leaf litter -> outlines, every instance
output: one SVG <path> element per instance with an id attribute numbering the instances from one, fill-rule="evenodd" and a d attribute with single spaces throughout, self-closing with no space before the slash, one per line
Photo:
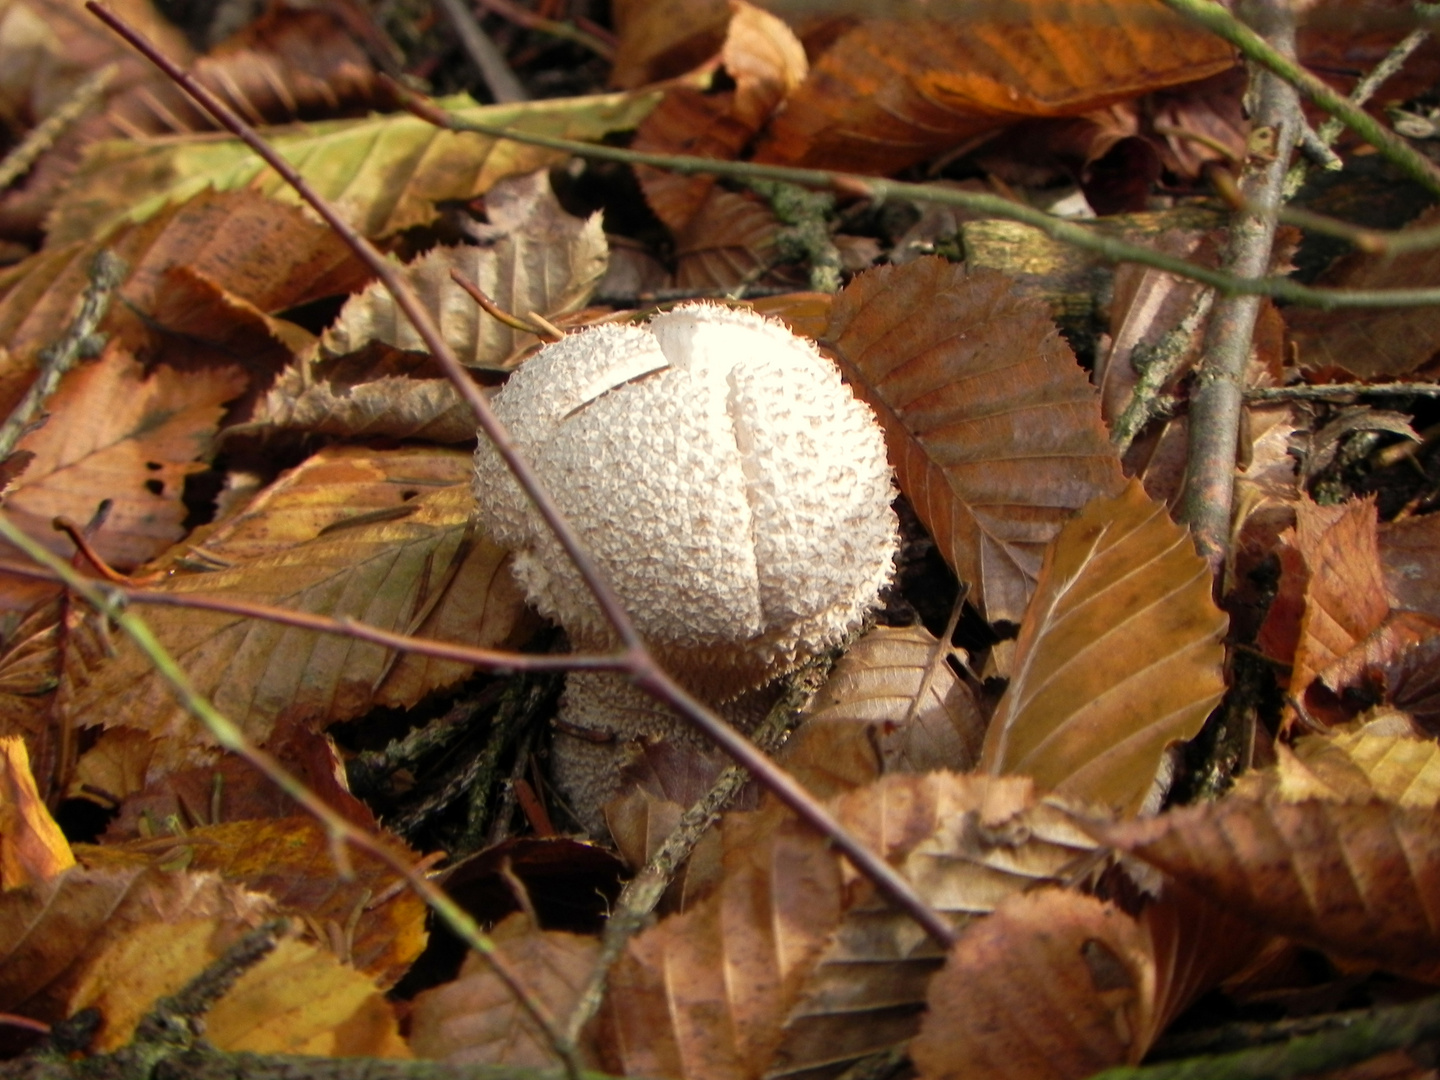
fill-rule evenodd
<path id="1" fill-rule="evenodd" d="M 844 186 L 809 202 L 760 184 L 566 163 L 563 155 L 387 114 L 380 32 L 368 12 L 277 9 L 201 56 L 138 1 L 130 12 L 255 121 L 308 123 L 269 133 L 366 234 L 385 244 L 480 381 L 495 384 L 539 338 L 484 318 L 449 278 L 455 267 L 512 312 L 570 326 L 640 312 L 663 295 L 596 296 L 613 251 L 644 254 L 663 290 L 781 290 L 754 303 L 820 340 L 885 426 L 900 489 L 917 517 L 886 612 L 818 680 L 780 759 L 957 929 L 946 950 L 893 910 L 825 842 L 771 800 L 747 792 L 702 839 L 656 919 L 626 943 L 579 1049 L 589 1065 L 626 1076 L 823 1077 L 906 1055 L 920 1075 L 1076 1076 L 1143 1059 L 1183 1009 L 1215 990 L 1315 997 L 1338 972 L 1369 994 L 1364 972 L 1435 984 L 1437 633 L 1430 415 L 1419 398 L 1252 406 L 1241 440 L 1235 556 L 1221 587 L 1167 513 L 1184 481 L 1188 371 L 1204 339 L 1183 320 L 1199 290 L 1147 269 L 1042 258 L 1026 228 L 872 202 Z M 7 470 L 6 510 L 36 538 L 71 556 L 49 519 L 71 517 L 101 558 L 167 598 L 220 595 L 477 646 L 547 649 L 497 547 L 472 524 L 470 416 L 365 270 L 238 143 L 213 136 L 188 103 L 65 5 L 9 0 L 0 13 L 0 115 L 16 133 L 54 112 L 96 63 L 119 64 L 99 102 L 0 204 L 0 234 L 28 252 L 0 274 L 0 401 L 16 402 L 64 330 L 102 244 L 131 265 L 103 327 L 110 343 L 66 377 Z M 423 945 L 423 906 L 390 869 L 359 859 L 357 879 L 340 875 L 323 830 L 188 718 L 140 651 L 81 603 L 7 579 L 0 653 L 1 865 L 0 1010 L 51 1023 L 93 1003 L 104 1016 L 96 1051 L 122 1046 L 137 1020 L 274 912 L 292 915 L 291 935 L 206 1017 L 212 1041 L 226 1049 L 554 1066 L 555 1051 L 493 971 L 476 958 L 416 998 L 408 1029 L 381 991 L 410 970 Z M 1149 0 L 817 15 L 789 3 L 615 3 L 616 93 L 602 94 L 580 49 L 492 17 L 532 76 L 563 52 L 576 98 L 497 106 L 451 102 L 471 118 L 592 140 L 632 131 L 640 149 L 886 173 L 959 163 L 964 185 L 1040 201 L 1067 190 L 1097 211 L 1147 210 L 1098 226 L 1212 264 L 1223 220 L 1151 204 L 1154 176 L 1181 205 L 1247 136 L 1231 49 Z M 567 930 L 548 922 L 570 903 L 563 870 L 519 875 L 516 828 L 550 836 L 563 816 L 538 764 L 555 685 L 238 615 L 166 605 L 146 618 L 204 692 L 342 815 L 381 836 L 397 799 L 435 803 L 405 862 L 480 852 L 519 909 L 493 936 L 526 991 L 563 1019 L 596 973 L 598 905 Z M 1433 377 L 1433 335 L 1425 309 L 1342 315 L 1266 307 L 1247 379 L 1252 389 Z M 664 742 L 637 747 L 633 786 L 607 818 L 632 868 L 651 859 L 724 763 Z M 1333 3 L 1308 12 L 1301 56 L 1325 71 L 1368 68 L 1398 36 L 1376 2 L 1349 31 Z M 1168 335 L 1184 339 L 1165 408 L 1122 461 L 1107 426 L 1140 390 L 1135 358 Z M 1348 289 L 1425 279 L 1425 254 L 1344 259 L 1324 279 Z M 66 841 L 50 815 L 66 796 L 115 811 L 97 847 Z M 912 615 L 942 605 L 958 577 L 972 602 L 955 636 Z M 362 802 L 340 775 L 357 754 L 388 762 Z M 1243 746 L 1207 787 L 1203 759 L 1237 723 Z M 1434 83 L 1435 50 L 1420 50 L 1394 86 Z M 1420 203 L 1377 225 L 1428 222 Z M 824 270 L 843 290 L 799 293 Z"/>

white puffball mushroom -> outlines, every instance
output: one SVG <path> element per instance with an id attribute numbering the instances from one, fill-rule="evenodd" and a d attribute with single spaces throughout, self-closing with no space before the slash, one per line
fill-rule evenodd
<path id="1" fill-rule="evenodd" d="M 546 347 L 517 370 L 492 402 L 495 412 L 613 583 L 646 640 L 683 680 L 702 691 L 741 693 L 837 641 L 857 626 L 891 574 L 898 538 L 884 437 L 869 408 L 853 397 L 832 362 L 781 324 L 749 311 L 687 303 L 641 327 L 605 325 L 578 332 Z M 581 578 L 488 441 L 481 438 L 475 487 L 482 520 L 496 539 L 515 550 L 515 573 L 537 609 L 564 625 L 578 648 L 606 648 L 614 638 Z"/>
<path id="2" fill-rule="evenodd" d="M 746 310 L 701 303 L 682 305 L 642 326 L 597 325 L 547 346 L 519 368 L 492 401 L 495 413 L 597 560 L 659 660 L 694 691 L 712 701 L 730 700 L 771 680 L 856 629 L 892 574 L 898 534 L 884 436 L 870 409 L 850 394 L 833 363 L 783 325 Z M 612 648 L 615 639 L 583 581 L 486 438 L 481 437 L 475 487 L 482 522 L 497 540 L 515 550 L 514 572 L 536 608 L 565 627 L 576 649 Z M 655 727 L 621 721 L 608 726 L 621 737 Z M 571 684 L 563 719 L 575 722 L 579 686 Z"/>

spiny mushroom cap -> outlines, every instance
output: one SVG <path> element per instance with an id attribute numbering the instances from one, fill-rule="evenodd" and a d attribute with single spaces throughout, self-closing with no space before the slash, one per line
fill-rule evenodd
<path id="1" fill-rule="evenodd" d="M 547 346 L 518 370 L 492 402 L 497 415 L 603 567 L 649 644 L 696 689 L 741 692 L 838 640 L 857 624 L 891 574 L 898 536 L 883 435 L 868 407 L 853 398 L 832 363 L 782 325 L 747 311 L 694 303 L 658 316 L 646 326 L 599 326 Z M 603 647 L 613 639 L 587 588 L 487 440 L 481 437 L 475 488 L 482 520 L 497 540 L 516 550 L 515 573 L 539 610 L 562 623 L 580 647 Z"/>

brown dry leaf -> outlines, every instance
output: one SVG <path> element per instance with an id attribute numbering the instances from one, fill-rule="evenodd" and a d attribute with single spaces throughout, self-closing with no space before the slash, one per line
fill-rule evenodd
<path id="1" fill-rule="evenodd" d="M 1440 730 L 1440 618 L 1419 612 L 1396 611 L 1351 651 L 1322 670 L 1308 700 L 1315 701 L 1319 686 L 1338 695 L 1353 690 L 1363 699 L 1378 700 L 1408 712 L 1418 725 L 1429 731 Z"/>
<path id="2" fill-rule="evenodd" d="M 1379 549 L 1386 586 L 1399 607 L 1440 616 L 1440 514 L 1428 514 L 1380 524 Z"/>
<path id="3" fill-rule="evenodd" d="M 607 249 L 599 213 L 582 220 L 565 212 L 551 190 L 547 171 L 541 171 L 497 183 L 485 196 L 489 226 L 477 227 L 479 245 L 435 249 L 405 268 L 405 276 L 461 363 L 474 367 L 500 367 L 538 339 L 508 327 L 484 312 L 449 275 L 454 269 L 474 283 L 502 309 L 522 317 L 534 312 L 553 320 L 584 305 L 605 270 Z M 322 337 L 322 351 L 332 357 L 354 352 L 371 341 L 381 341 L 401 349 L 426 352 L 426 346 L 384 286 L 376 283 L 347 302 L 338 320 Z"/>
<path id="4" fill-rule="evenodd" d="M 417 1057 L 439 1060 L 451 1065 L 502 1065 L 523 1068 L 555 1068 L 561 1064 L 544 1035 L 485 959 L 473 953 L 468 956 L 458 978 L 451 982 L 420 994 L 415 998 L 411 1024 L 411 1047 Z M 552 1016 L 564 1018 L 574 1009 L 598 959 L 600 946 L 596 939 L 557 931 L 538 931 L 523 914 L 515 913 L 494 928 L 490 935 L 498 954 L 531 994 Z"/>
<path id="5" fill-rule="evenodd" d="M 294 816 L 296 802 L 240 755 L 225 753 L 211 765 L 171 772 L 158 768 L 146 783 L 159 746 L 146 734 L 125 727 L 104 731 L 75 765 L 70 797 L 88 797 L 120 809 L 101 838 L 108 844 L 155 835 L 173 819 L 185 828 L 218 823 Z M 323 734 L 295 726 L 267 748 L 315 796 L 357 827 L 374 831 L 378 823 L 372 811 L 352 795 L 344 782 L 344 762 L 332 741 Z"/>
<path id="6" fill-rule="evenodd" d="M 41 884 L 52 879 L 76 863 L 70 846 L 39 794 L 31 769 L 24 741 L 17 736 L 2 736 L 0 740 L 0 891 Z"/>
<path id="7" fill-rule="evenodd" d="M 970 274 L 937 258 L 923 258 L 899 267 L 877 269 L 857 277 L 836 299 L 827 336 L 853 389 L 875 409 L 885 430 L 898 481 L 951 567 L 971 586 L 973 600 L 991 621 L 1019 621 L 1032 590 L 1045 547 L 1072 513 L 1097 495 L 1118 493 L 1124 484 L 1119 463 L 1100 417 L 1096 394 L 1040 302 L 1017 298 L 1008 279 L 993 271 Z"/>
<path id="8" fill-rule="evenodd" d="M 987 722 L 971 689 L 946 662 L 949 652 L 922 625 L 905 628 L 876 627 L 848 649 L 804 714 L 804 724 L 787 744 L 781 759 L 789 772 L 819 797 L 827 798 L 869 783 L 885 772 L 922 773 L 933 770 L 969 771 L 977 762 Z"/>
<path id="9" fill-rule="evenodd" d="M 1277 745 L 1278 758 L 1275 767 L 1242 775 L 1235 790 L 1238 795 L 1259 800 L 1272 791 L 1282 801 L 1297 802 L 1312 798 L 1359 802 L 1377 798 L 1401 807 L 1433 809 L 1440 804 L 1440 746 L 1432 739 L 1378 733 L 1371 724 L 1356 730 L 1301 738 L 1292 750 L 1283 744 Z"/>
<path id="10" fill-rule="evenodd" d="M 127 571 L 154 557 L 184 535 L 183 522 L 189 512 L 183 501 L 185 476 L 202 469 L 225 405 L 244 390 L 248 379 L 234 367 L 180 372 L 165 365 L 149 372 L 121 347 L 110 347 L 99 360 L 70 371 L 48 403 L 49 422 L 20 441 L 20 446 L 36 456 L 6 500 L 7 516 L 40 543 L 67 556 L 74 550 L 70 541 L 52 528 L 53 517 L 64 516 L 84 527 L 104 500 L 110 503 L 110 512 L 91 542 L 108 564 Z"/>
<path id="11" fill-rule="evenodd" d="M 394 1009 L 372 977 L 343 962 L 331 950 L 290 938 L 241 976 L 234 985 L 205 1016 L 205 1039 L 220 1050 L 237 1053 L 304 1055 L 334 1058 L 357 1057 L 408 1060 L 412 1055 L 401 1035 Z"/>
<path id="12" fill-rule="evenodd" d="M 756 196 L 717 190 L 712 192 L 686 227 L 675 236 L 675 287 L 683 291 L 697 293 L 725 292 L 742 283 L 758 283 L 774 286 L 787 284 L 786 279 L 770 271 L 779 259 L 777 237 L 780 226 L 775 214 Z"/>
<path id="13" fill-rule="evenodd" d="M 1150 500 L 1136 480 L 1119 497 L 1094 500 L 1063 528 L 1050 547 L 1018 639 L 1012 677 L 988 730 L 980 766 L 993 772 L 1032 776 L 1041 787 L 1124 813 L 1136 813 L 1150 795 L 1169 744 L 1195 736 L 1224 691 L 1222 640 L 1229 620 L 1211 601 L 1212 577 L 1206 562 L 1196 553 L 1187 530 L 1171 522 L 1163 505 Z"/>
<path id="14" fill-rule="evenodd" d="M 1026 117 L 1078 116 L 1159 88 L 1202 79 L 1233 65 L 1231 47 L 1166 10 L 1157 0 L 1048 0 L 1044 2 L 968 5 L 942 12 L 912 8 L 909 18 L 868 19 L 842 36 L 816 63 L 809 78 L 792 96 L 756 155 L 758 160 L 887 175 Z"/>
<path id="15" fill-rule="evenodd" d="M 1054 804 L 1038 804 L 1029 781 L 934 772 L 924 776 L 895 776 L 837 799 L 833 807 L 843 824 L 896 864 L 926 900 L 959 926 L 990 912 L 1005 899 L 1066 876 L 1074 864 L 1089 860 L 1094 848 L 1066 812 Z M 931 972 L 941 963 L 942 953 L 912 922 L 862 884 L 847 863 L 844 870 L 853 899 L 830 944 L 806 983 L 805 994 L 789 1016 L 772 1072 L 817 1070 L 817 1074 L 834 1076 L 862 1057 L 895 1047 L 915 1033 Z"/>
<path id="16" fill-rule="evenodd" d="M 1130 852 L 1212 899 L 1254 919 L 1258 925 L 1313 947 L 1424 980 L 1440 980 L 1440 838 L 1435 809 L 1402 807 L 1378 800 L 1339 803 L 1315 798 L 1292 804 L 1273 794 L 1259 800 L 1232 795 L 1216 803 L 1174 810 L 1155 819 L 1091 826 L 1091 831 L 1104 842 Z"/>
<path id="17" fill-rule="evenodd" d="M 911 1056 L 922 1080 L 998 1076 L 1013 1080 L 1078 1080 L 1110 1066 L 1139 1063 L 1156 1035 L 1154 957 L 1143 927 L 1123 912 L 1090 896 L 1049 889 L 1005 900 L 991 917 L 967 929 L 953 949 L 944 968 L 931 983 L 929 1009 L 920 1033 L 911 1043 Z"/>
<path id="18" fill-rule="evenodd" d="M 1440 348 L 1440 312 L 1432 307 L 1382 308 L 1343 312 L 1306 308 L 1287 309 L 1286 321 L 1292 341 L 1298 345 L 1301 370 L 1339 369 L 1365 381 L 1413 376 L 1431 364 Z M 1360 290 L 1412 287 L 1417 282 L 1435 280 L 1440 273 L 1440 251 L 1430 249 L 1393 255 L 1352 254 L 1341 259 L 1321 279 L 1323 285 Z M 1431 228 L 1440 222 L 1440 208 L 1431 208 L 1406 228 Z"/>
<path id="19" fill-rule="evenodd" d="M 724 876 L 714 892 L 680 916 L 671 917 L 634 939 L 612 978 L 600 1051 L 608 1068 L 627 1073 L 705 1078 L 816 1070 L 815 1075 L 835 1075 L 861 1056 L 900 1044 L 914 1032 L 928 979 L 941 958 L 925 934 L 873 893 L 816 835 L 786 816 L 765 809 L 753 815 L 728 815 L 724 824 Z M 912 879 L 924 898 L 957 922 L 991 911 L 1002 898 L 1054 877 L 1095 846 L 1058 807 L 1036 806 L 1029 781 L 937 773 L 924 776 L 893 776 L 845 795 L 831 806 L 843 824 Z"/>
<path id="20" fill-rule="evenodd" d="M 477 435 L 475 415 L 429 355 L 402 352 L 378 343 L 349 356 L 333 358 L 303 356 L 281 372 L 246 424 L 235 425 L 225 431 L 228 438 L 273 428 L 353 439 L 406 439 L 451 444 L 471 441 Z"/>
<path id="21" fill-rule="evenodd" d="M 301 920 L 344 961 L 388 987 L 403 975 L 425 944 L 425 904 L 403 884 L 403 878 L 373 855 L 349 848 L 350 876 L 343 878 L 332 857 L 334 849 L 324 828 L 312 817 L 293 817 L 201 826 L 181 835 L 99 847 L 80 846 L 76 852 L 83 862 L 122 861 L 159 852 L 164 865 L 183 865 L 191 872 L 213 871 L 229 883 L 269 897 L 278 912 Z M 384 839 L 408 863 L 419 859 L 393 839 Z"/>
<path id="22" fill-rule="evenodd" d="M 418 496 L 468 481 L 472 470 L 471 455 L 444 447 L 411 446 L 383 449 L 364 446 L 335 445 L 322 449 L 268 485 L 239 511 L 217 523 L 203 538 L 195 537 L 170 555 L 179 569 L 206 570 L 232 567 L 253 559 L 279 555 L 293 547 L 315 541 L 326 534 L 372 522 L 403 519 L 415 509 L 411 505 Z"/>
<path id="23" fill-rule="evenodd" d="M 1292 701 L 1303 701 L 1314 679 L 1379 630 L 1392 609 L 1379 558 L 1374 500 L 1355 500 L 1339 506 L 1322 507 L 1303 497 L 1296 506 L 1296 528 L 1282 535 L 1281 563 L 1282 575 L 1277 598 L 1259 638 L 1267 654 L 1283 662 L 1293 640 L 1293 666 L 1288 691 Z M 1294 722 L 1293 707 L 1288 722 Z"/>
<path id="24" fill-rule="evenodd" d="M 217 919 L 221 930 L 214 955 L 246 931 L 262 923 L 273 910 L 272 902 L 214 874 L 162 868 L 146 858 L 111 858 L 99 867 L 77 866 L 46 883 L 0 893 L 0 1010 L 52 1023 L 73 1014 L 75 998 L 89 964 L 115 942 L 123 940 L 139 926 L 158 925 L 173 928 L 192 920 Z M 88 851 L 80 851 L 82 862 L 88 861 Z"/>
<path id="25" fill-rule="evenodd" d="M 421 491 L 398 510 L 338 523 L 313 539 L 209 573 L 171 574 L 158 587 L 174 595 L 199 594 L 258 601 L 294 610 L 355 619 L 393 632 L 414 633 L 485 647 L 505 647 L 527 634 L 532 623 L 508 570 L 507 553 L 475 532 L 468 483 Z M 470 670 L 466 664 L 408 654 L 401 658 L 385 648 L 351 638 L 296 629 L 272 622 L 185 607 L 167 607 L 146 614 L 154 634 L 186 669 L 197 688 L 255 740 L 264 742 L 294 723 L 321 725 L 360 715 L 376 705 L 409 707 L 430 691 L 457 681 Z M 152 771 L 208 761 L 211 738 L 199 730 L 141 651 L 127 641 L 116 641 L 113 659 L 91 638 L 72 634 L 65 662 L 73 687 L 68 713 L 79 721 L 136 727 L 162 740 Z"/>
<path id="26" fill-rule="evenodd" d="M 631 89 L 688 71 L 712 56 L 721 42 L 732 13 L 726 0 L 614 0 L 611 9 L 618 45 L 610 76 L 611 84 L 624 89 Z"/>
<path id="27" fill-rule="evenodd" d="M 106 244 L 90 241 L 45 250 L 0 273 L 0 336 L 10 353 L 0 374 L 0 408 L 9 411 L 33 378 L 33 355 L 62 336 L 84 287 L 96 254 L 104 245 L 131 266 L 101 327 L 135 348 L 152 342 L 165 325 L 155 314 L 163 305 L 168 270 L 178 265 L 237 300 L 269 314 L 361 287 L 370 273 L 325 225 L 309 220 L 298 210 L 248 192 L 226 193 L 204 192 L 187 203 L 167 209 L 143 225 L 131 227 L 111 236 Z"/>
<path id="28" fill-rule="evenodd" d="M 665 98 L 638 128 L 631 147 L 647 152 L 688 155 L 729 160 L 737 159 L 782 101 L 803 79 L 808 69 L 803 46 L 783 21 L 741 0 L 729 0 L 732 14 L 719 60 L 735 87 L 731 90 L 704 89 L 682 83 L 667 90 Z M 635 171 L 652 211 L 675 234 L 692 221 L 717 185 L 714 177 L 686 176 L 671 171 L 638 166 Z"/>
<path id="29" fill-rule="evenodd" d="M 254 124 L 275 124 L 392 108 L 391 94 L 378 80 L 365 44 L 376 34 L 361 6 L 347 3 L 305 10 L 287 3 L 274 3 L 263 16 L 207 55 L 191 62 L 189 46 L 170 23 L 158 18 L 149 4 L 128 0 L 119 11 L 195 78 Z M 0 229 L 12 234 L 35 231 L 56 199 L 63 195 L 86 147 L 106 139 L 136 139 L 179 132 L 212 131 L 217 125 L 187 94 L 75 3 L 64 0 L 25 0 L 10 5 L 45 20 L 50 34 L 28 90 L 38 107 L 53 108 L 54 95 L 110 61 L 117 71 L 107 86 L 103 104 L 68 127 L 35 165 L 22 189 L 7 196 L 0 207 Z M 14 57 L 0 56 L 0 66 L 8 66 Z M 26 43 L 26 38 L 0 39 Z"/>

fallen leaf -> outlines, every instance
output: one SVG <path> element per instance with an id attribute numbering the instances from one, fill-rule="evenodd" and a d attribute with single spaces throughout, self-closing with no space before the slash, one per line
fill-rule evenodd
<path id="1" fill-rule="evenodd" d="M 484 958 L 471 953 L 456 980 L 417 995 L 412 1012 L 411 1046 L 417 1057 L 439 1060 L 451 1065 L 502 1065 L 523 1068 L 553 1068 L 561 1064 L 549 1043 L 513 993 Z M 490 934 L 496 953 L 532 997 L 552 1016 L 564 1018 L 574 1009 L 598 959 L 601 944 L 596 939 L 568 933 L 535 929 L 524 914 L 516 913 L 497 926 Z"/>
<path id="2" fill-rule="evenodd" d="M 1339 803 L 1315 798 L 1292 804 L 1271 796 L 1259 800 L 1232 796 L 1211 804 L 1174 810 L 1157 818 L 1091 826 L 1096 836 L 1149 862 L 1215 901 L 1247 915 L 1266 928 L 1310 946 L 1424 980 L 1440 979 L 1440 832 L 1435 827 L 1435 810 L 1401 807 L 1378 800 Z"/>
<path id="3" fill-rule="evenodd" d="M 273 900 L 275 912 L 304 920 L 314 934 L 345 962 L 387 987 L 403 975 L 425 944 L 425 905 L 396 872 L 374 855 L 353 849 L 347 851 L 350 873 L 344 877 L 332 858 L 336 850 L 323 826 L 311 817 L 292 817 L 201 826 L 179 835 L 138 840 L 121 845 L 81 846 L 76 851 L 81 861 L 100 863 L 153 858 L 158 850 L 163 865 L 184 865 L 189 873 L 215 872 L 228 884 Z M 418 858 L 392 838 L 383 839 L 397 855 L 412 865 Z"/>
<path id="4" fill-rule="evenodd" d="M 76 864 L 69 844 L 40 796 L 30 769 L 29 757 L 23 740 L 15 736 L 2 736 L 0 740 L 0 891 L 47 882 Z"/>
<path id="5" fill-rule="evenodd" d="M 1042 788 L 1132 814 L 1147 801 L 1169 744 L 1195 736 L 1224 691 L 1222 640 L 1229 620 L 1211 601 L 1212 574 L 1195 550 L 1187 530 L 1171 522 L 1163 506 L 1150 500 L 1133 480 L 1120 497 L 1093 500 L 1059 532 L 1048 552 L 1020 631 L 1012 677 L 986 735 L 980 766 L 993 772 L 1031 775 Z"/>
<path id="6" fill-rule="evenodd" d="M 988 4 L 932 15 L 920 7 L 907 18 L 868 18 L 838 39 L 815 63 L 810 77 L 791 97 L 756 154 L 756 160 L 888 175 L 1024 118 L 1081 115 L 1153 90 L 1205 78 L 1233 65 L 1233 52 L 1218 38 L 1201 32 L 1154 0 L 1049 0 L 1045 3 Z"/>
<path id="7" fill-rule="evenodd" d="M 1040 304 L 1016 298 L 1009 280 L 996 273 L 968 273 L 939 259 L 926 258 L 860 275 L 836 299 L 827 336 L 853 389 L 874 408 L 885 430 L 898 482 L 955 572 L 971 586 L 971 598 L 991 621 L 1019 621 L 1038 575 L 1043 550 L 1072 512 L 1097 495 L 1118 493 L 1124 480 L 1100 416 L 1096 395 Z"/>
<path id="8" fill-rule="evenodd" d="M 6 498 L 6 511 L 12 521 L 49 549 L 68 556 L 74 547 L 50 525 L 55 516 L 64 516 L 83 528 L 105 500 L 111 509 L 91 541 L 103 559 L 120 570 L 131 570 L 163 551 L 184 535 L 183 523 L 189 511 L 183 501 L 185 476 L 202 469 L 225 404 L 244 390 L 247 380 L 235 367 L 183 372 L 164 366 L 149 372 L 123 349 L 112 347 L 98 360 L 71 371 L 49 402 L 50 421 L 21 440 L 20 446 L 36 455 L 19 483 Z"/>
<path id="9" fill-rule="evenodd" d="M 267 140 L 367 237 L 381 238 L 434 221 L 439 201 L 472 199 L 506 176 L 530 173 L 564 159 L 564 154 L 472 133 L 443 131 L 414 116 L 405 114 L 308 123 L 302 132 L 268 132 Z M 49 242 L 55 244 L 104 235 L 123 222 L 144 222 L 169 204 L 184 201 L 209 187 L 222 192 L 246 187 L 292 204 L 300 198 L 239 140 L 177 136 L 152 140 L 102 143 L 91 149 L 50 219 Z M 610 95 L 480 107 L 464 96 L 437 102 L 460 118 L 568 139 L 598 139 L 611 132 L 633 128 L 659 99 L 653 94 Z M 135 200 L 132 191 L 147 191 L 149 196 Z"/>
<path id="10" fill-rule="evenodd" d="M 188 920 L 216 917 L 224 928 L 225 945 L 264 920 L 274 908 L 269 899 L 255 894 L 214 874 L 164 869 L 148 858 L 111 859 L 97 869 L 81 864 L 46 882 L 0 893 L 0 1010 L 52 1023 L 71 1015 L 88 964 L 140 925 L 178 926 Z"/>
<path id="11" fill-rule="evenodd" d="M 435 248 L 405 268 L 403 275 L 461 363 L 473 367 L 499 368 L 539 339 L 515 330 L 487 314 L 450 276 L 458 271 L 504 310 L 524 318 L 534 312 L 552 320 L 585 304 L 605 269 L 607 249 L 599 213 L 582 220 L 565 212 L 551 190 L 547 172 L 542 171 L 496 183 L 485 197 L 489 226 L 480 228 L 481 245 Z M 354 352 L 371 341 L 380 341 L 403 350 L 427 351 L 424 343 L 385 286 L 377 282 L 347 302 L 338 319 L 321 340 L 324 354 L 338 356 Z"/>
<path id="12" fill-rule="evenodd" d="M 406 486 L 402 480 L 389 497 L 416 492 L 396 513 L 386 511 L 336 524 L 314 538 L 229 565 L 219 544 L 207 551 L 225 569 L 170 575 L 157 587 L 174 595 L 197 594 L 236 598 L 337 617 L 348 616 L 394 632 L 420 634 L 485 647 L 503 647 L 526 635 L 531 624 L 518 587 L 509 575 L 507 553 L 473 531 L 469 483 L 446 487 Z M 327 724 L 359 715 L 378 704 L 408 707 L 429 691 L 462 679 L 470 667 L 455 661 L 397 655 L 384 647 L 351 638 L 296 629 L 273 622 L 186 607 L 167 607 L 146 613 L 151 630 L 187 670 L 195 685 L 256 741 L 264 742 L 291 723 Z M 73 682 L 70 715 L 142 729 L 163 740 L 164 767 L 189 766 L 208 759 L 211 737 L 199 730 L 143 653 L 128 640 L 116 641 L 114 657 L 71 635 L 66 669 Z"/>
<path id="13" fill-rule="evenodd" d="M 911 1042 L 911 1056 L 922 1080 L 1001 1075 L 1018 1080 L 1077 1080 L 1112 1066 L 1139 1063 L 1155 1036 L 1155 961 L 1141 925 L 1116 907 L 1077 893 L 1048 889 L 1004 900 L 991 917 L 969 928 L 955 945 L 944 968 L 931 983 L 928 1012 L 919 1035 Z"/>
<path id="14" fill-rule="evenodd" d="M 235 1053 L 302 1055 L 336 1058 L 409 1059 L 412 1055 L 400 1033 L 394 1008 L 372 977 L 343 962 L 325 947 L 287 938 L 276 949 L 240 976 L 233 987 L 205 1014 L 205 1039 L 219 1050 Z"/>
<path id="15" fill-rule="evenodd" d="M 905 628 L 874 627 L 849 648 L 805 712 L 803 725 L 786 745 L 781 759 L 790 773 L 822 799 L 869 783 L 884 773 L 922 773 L 935 770 L 968 771 L 977 763 L 987 721 L 971 689 L 946 662 L 950 652 L 921 626 Z"/>

